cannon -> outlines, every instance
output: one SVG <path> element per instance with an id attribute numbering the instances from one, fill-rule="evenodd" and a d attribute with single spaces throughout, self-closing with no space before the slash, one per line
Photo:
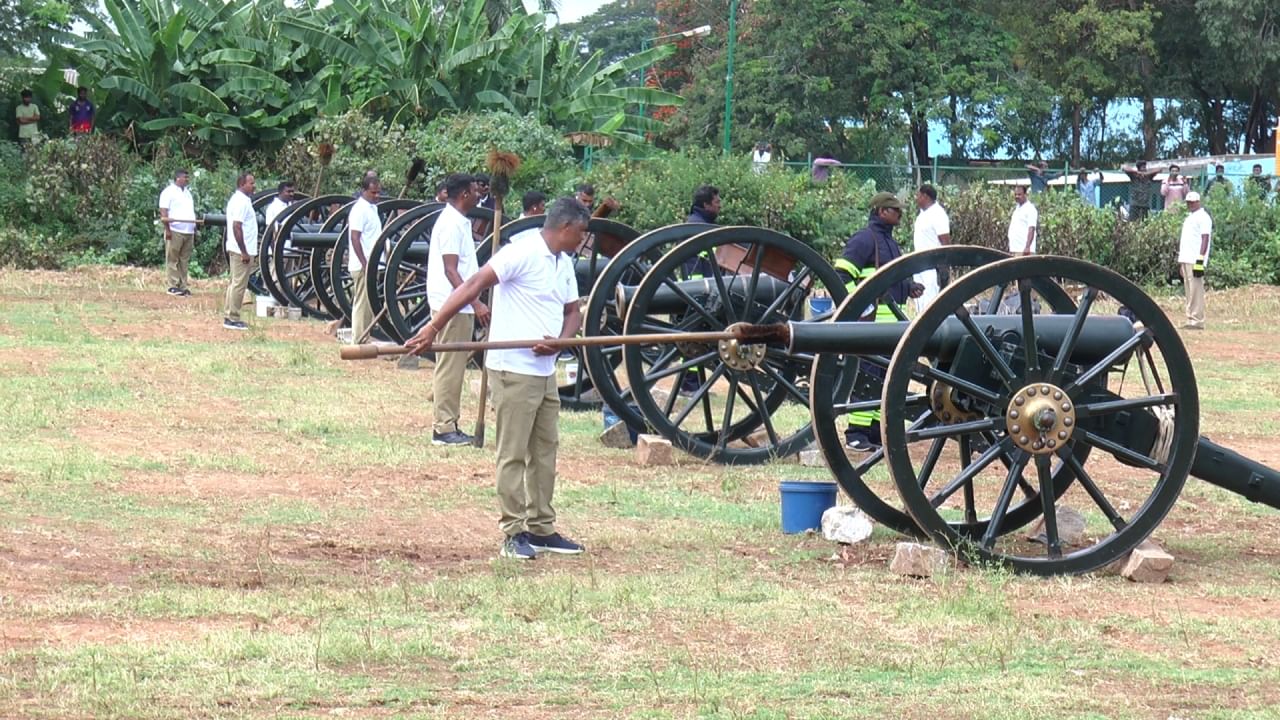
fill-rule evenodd
<path id="1" fill-rule="evenodd" d="M 625 306 L 624 334 L 589 338 L 592 347 L 621 347 L 626 375 L 636 378 L 631 391 L 645 421 L 660 425 L 687 450 L 727 462 L 748 462 L 782 453 L 813 432 L 842 490 L 875 519 L 902 533 L 931 539 L 967 561 L 1038 575 L 1078 574 L 1096 570 L 1126 555 L 1150 535 L 1172 508 L 1188 477 L 1198 478 L 1258 503 L 1280 508 L 1280 473 L 1199 435 L 1199 396 L 1191 360 L 1172 322 L 1140 288 L 1108 269 L 1063 257 L 1009 258 L 998 251 L 957 246 L 902 257 L 864 281 L 828 319 L 801 319 L 792 303 L 820 282 L 834 288 L 821 263 L 796 252 L 789 264 L 771 266 L 767 250 L 795 247 L 753 231 L 753 241 L 716 257 L 718 244 L 742 230 L 723 228 L 697 234 L 655 262 L 639 285 L 613 293 Z M 950 267 L 954 279 L 930 305 L 916 314 L 886 296 L 890 287 L 916 272 L 941 266 Z M 874 409 L 881 413 L 882 450 L 850 458 L 839 431 L 847 413 Z M 764 425 L 770 444 L 726 455 L 737 425 L 758 421 Z M 1084 535 L 1065 539 L 1057 526 L 1058 505 L 1067 500 L 1084 511 Z M 699 389 L 680 408 L 670 378 L 695 371 Z M 716 261 L 695 288 L 676 272 L 696 259 Z M 877 301 L 892 305 L 895 322 L 864 321 Z M 802 393 L 808 406 L 808 428 L 791 417 Z M 758 289 L 765 274 L 786 282 L 777 293 Z M 667 305 L 667 292 L 694 300 L 683 309 Z M 672 391 L 664 397 L 656 390 L 664 378 Z M 798 379 L 808 365 L 807 383 Z"/>

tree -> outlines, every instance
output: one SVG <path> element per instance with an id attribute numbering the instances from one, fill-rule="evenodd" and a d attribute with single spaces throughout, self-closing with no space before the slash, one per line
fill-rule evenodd
<path id="1" fill-rule="evenodd" d="M 587 54 L 600 52 L 603 63 L 609 64 L 641 51 L 645 40 L 658 36 L 657 0 L 614 0 L 577 22 L 559 26 L 562 37 L 580 36 L 584 42 Z"/>

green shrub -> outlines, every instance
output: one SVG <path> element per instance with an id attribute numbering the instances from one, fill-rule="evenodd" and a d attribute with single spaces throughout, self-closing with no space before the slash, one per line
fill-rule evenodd
<path id="1" fill-rule="evenodd" d="M 753 172 L 749 159 L 697 151 L 662 155 L 651 159 L 613 162 L 597 166 L 587 177 L 596 187 L 597 197 L 615 196 L 622 205 L 615 218 L 644 232 L 684 220 L 690 212 L 693 190 L 704 184 L 714 185 L 721 190 L 722 210 L 718 223 L 732 225 L 760 225 L 786 233 L 830 256 L 837 254 L 850 234 L 866 223 L 868 202 L 875 191 L 873 183 L 853 184 L 839 172 L 824 184 L 813 184 L 807 175 L 776 166 L 761 174 Z"/>

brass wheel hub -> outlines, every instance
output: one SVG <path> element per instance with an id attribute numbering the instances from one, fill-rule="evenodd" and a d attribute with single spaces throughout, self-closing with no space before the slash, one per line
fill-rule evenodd
<path id="1" fill-rule="evenodd" d="M 1022 388 L 1011 397 L 1006 413 L 1006 424 L 1010 437 L 1018 447 L 1030 453 L 1041 455 L 1051 454 L 1069 439 L 1076 427 L 1075 407 L 1069 396 L 1058 387 L 1047 383 L 1036 383 Z"/>
<path id="2" fill-rule="evenodd" d="M 763 344 L 744 344 L 735 339 L 718 341 L 718 352 L 723 362 L 733 370 L 746 371 L 758 366 L 765 357 L 767 347 Z"/>
<path id="3" fill-rule="evenodd" d="M 955 403 L 955 390 L 945 383 L 935 382 L 930 393 L 930 406 L 934 416 L 940 419 L 944 424 L 951 424 L 981 419 L 982 415 L 974 411 L 962 408 Z"/>

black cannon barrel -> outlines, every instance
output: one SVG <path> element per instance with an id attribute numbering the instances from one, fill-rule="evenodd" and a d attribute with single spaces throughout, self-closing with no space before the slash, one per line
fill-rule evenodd
<path id="1" fill-rule="evenodd" d="M 290 235 L 290 242 L 292 246 L 297 248 L 326 249 L 333 248 L 340 237 L 342 233 L 328 232 L 295 232 Z"/>
<path id="2" fill-rule="evenodd" d="M 790 353 L 844 353 L 862 355 L 891 355 L 909 326 L 909 322 L 794 322 L 790 323 Z M 1097 316 L 1087 318 L 1072 357 L 1075 362 L 1099 361 L 1134 335 L 1134 328 L 1129 320 L 1120 316 Z M 939 328 L 926 346 L 925 352 L 944 360 L 950 359 L 961 340 L 970 334 L 957 318 L 948 318 Z M 1071 315 L 1038 315 L 1035 319 L 1037 338 L 1043 348 L 1052 351 L 1059 347 L 1073 320 Z M 1021 332 L 1021 317 L 1016 315 L 972 315 L 977 327 L 984 331 L 991 330 L 998 336 L 1008 332 Z"/>
<path id="3" fill-rule="evenodd" d="M 689 303 L 685 296 L 699 302 L 705 302 L 718 295 L 716 281 L 710 277 L 700 279 L 686 280 L 674 282 L 679 291 L 665 285 L 655 291 L 646 311 L 649 315 L 656 315 L 680 313 L 689 309 Z M 785 281 L 763 274 L 758 279 L 755 295 L 756 303 L 770 304 L 790 285 Z M 744 297 L 748 289 L 749 277 L 744 275 L 729 275 L 723 278 L 726 288 L 732 296 Z M 639 286 L 619 285 L 615 291 L 619 314 L 625 314 Z M 579 278 L 583 276 L 584 270 L 579 266 Z"/>
<path id="4" fill-rule="evenodd" d="M 1215 443 L 1207 438 L 1201 437 L 1197 446 L 1196 456 L 1190 472 L 1193 476 L 1246 498 L 1251 501 L 1280 509 L 1280 472 Z"/>
<path id="5" fill-rule="evenodd" d="M 207 227 L 226 227 L 226 219 L 225 214 L 217 213 L 207 213 L 203 215 L 203 224 Z"/>

